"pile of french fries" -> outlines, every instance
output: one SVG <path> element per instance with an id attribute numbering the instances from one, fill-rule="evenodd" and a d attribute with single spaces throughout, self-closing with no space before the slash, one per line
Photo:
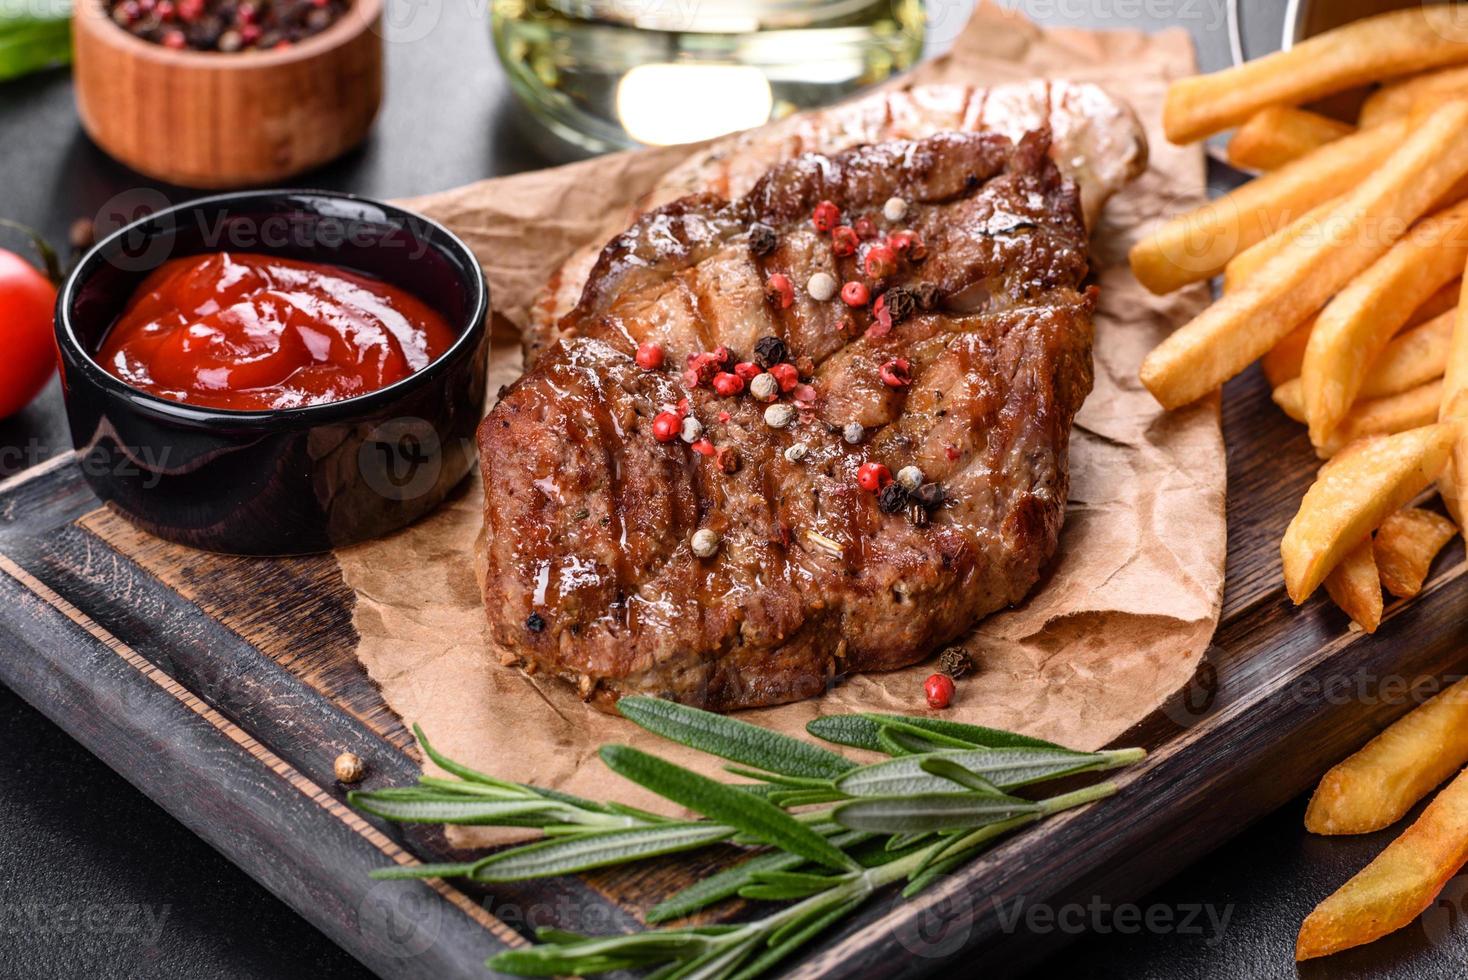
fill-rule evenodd
<path id="1" fill-rule="evenodd" d="M 1419 594 L 1435 557 L 1468 517 L 1468 4 L 1425 5 L 1361 20 L 1255 62 L 1173 84 L 1163 113 L 1166 135 L 1179 144 L 1233 129 L 1229 161 L 1261 175 L 1231 193 L 1165 223 L 1131 250 L 1132 271 L 1145 287 L 1159 294 L 1222 276 L 1221 297 L 1151 352 L 1141 367 L 1141 381 L 1166 409 L 1192 404 L 1258 360 L 1279 408 L 1304 425 L 1323 464 L 1283 537 L 1281 551 L 1286 591 L 1300 604 L 1322 586 L 1359 628 L 1372 633 L 1383 619 L 1383 589 L 1402 600 Z M 1468 770 L 1463 770 L 1375 861 L 1312 912 L 1301 928 L 1295 956 L 1302 961 L 1366 943 L 1413 922 L 1468 860 Z M 1466 679 L 1403 719 L 1324 777 L 1308 809 L 1307 828 L 1321 834 L 1363 833 L 1387 828 L 1468 761 L 1468 683 Z M 1352 124 L 1304 108 L 1317 99 L 1370 88 Z M 1435 486 L 1451 519 L 1418 503 Z"/>
<path id="2" fill-rule="evenodd" d="M 1373 633 L 1384 615 L 1383 589 L 1402 600 L 1419 593 L 1431 562 L 1468 515 L 1468 266 L 1468 5 L 1423 6 L 1361 20 L 1242 66 L 1177 82 L 1169 90 L 1163 120 L 1168 139 L 1181 144 L 1234 127 L 1228 157 L 1261 175 L 1221 198 L 1166 222 L 1134 247 L 1129 258 L 1135 277 L 1153 292 L 1163 293 L 1222 276 L 1221 298 L 1151 351 L 1141 366 L 1141 381 L 1167 409 L 1191 404 L 1259 360 L 1279 408 L 1308 428 L 1311 444 L 1326 462 L 1281 541 L 1283 571 L 1290 598 L 1301 604 L 1322 585 L 1359 628 Z M 1353 125 L 1301 107 L 1313 100 L 1372 86 Z M 1454 520 L 1413 504 L 1435 485 Z"/>

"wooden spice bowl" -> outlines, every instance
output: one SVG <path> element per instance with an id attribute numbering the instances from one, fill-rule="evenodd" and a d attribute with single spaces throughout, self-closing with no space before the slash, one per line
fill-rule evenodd
<path id="1" fill-rule="evenodd" d="M 378 111 L 382 90 L 381 0 L 353 0 L 344 15 L 325 30 L 282 50 L 227 53 L 178 50 L 140 39 L 112 21 L 102 0 L 78 0 L 73 21 L 76 99 L 82 126 L 106 153 L 148 177 L 190 187 L 229 188 L 277 182 L 335 158 L 364 140 Z"/>

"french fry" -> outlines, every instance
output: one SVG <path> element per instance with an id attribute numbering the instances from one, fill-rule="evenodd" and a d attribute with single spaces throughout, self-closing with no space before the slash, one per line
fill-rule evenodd
<path id="1" fill-rule="evenodd" d="M 1449 519 L 1437 513 L 1419 508 L 1404 508 L 1386 519 L 1379 529 L 1374 541 L 1374 558 L 1379 571 L 1381 584 L 1393 595 L 1404 599 L 1414 597 L 1420 592 L 1436 555 L 1457 532 L 1456 525 Z"/>
<path id="2" fill-rule="evenodd" d="M 1369 127 L 1410 115 L 1419 104 L 1430 98 L 1455 95 L 1468 97 L 1468 65 L 1427 72 L 1386 85 L 1370 95 L 1362 105 L 1358 122 L 1361 127 Z"/>
<path id="3" fill-rule="evenodd" d="M 1406 119 L 1337 140 L 1292 163 L 1250 181 L 1235 190 L 1188 213 L 1173 218 L 1132 247 L 1129 257 L 1134 276 L 1150 291 L 1160 295 L 1219 274 L 1239 252 L 1275 234 L 1320 205 L 1359 186 L 1401 146 L 1409 131 Z"/>
<path id="4" fill-rule="evenodd" d="M 1163 406 L 1171 409 L 1194 401 L 1246 368 L 1323 306 L 1328 299 L 1388 251 L 1402 233 L 1468 171 L 1468 102 L 1446 105 L 1413 132 L 1381 167 L 1344 197 L 1334 214 L 1342 218 L 1345 234 L 1317 243 L 1302 238 L 1285 244 L 1278 257 L 1150 351 L 1142 364 L 1141 380 Z M 1306 368 L 1320 328 L 1318 323 L 1307 346 Z M 1313 424 L 1310 385 L 1307 381 L 1305 390 Z M 1328 152 L 1341 144 L 1344 139 L 1317 152 Z"/>
<path id="5" fill-rule="evenodd" d="M 1460 430 L 1443 477 L 1439 480 L 1439 491 L 1449 512 L 1461 529 L 1468 518 L 1468 275 L 1464 276 L 1459 306 L 1456 313 L 1443 385 L 1443 394 L 1439 414 L 1440 421 L 1456 423 Z"/>
<path id="6" fill-rule="evenodd" d="M 1246 279 L 1277 257 L 1286 245 L 1299 240 L 1326 241 L 1339 237 L 1343 219 L 1333 217 L 1342 198 L 1333 197 L 1315 206 L 1299 218 L 1269 236 L 1241 251 L 1228 262 L 1223 273 L 1223 294 L 1235 292 Z"/>
<path id="7" fill-rule="evenodd" d="M 1309 336 L 1314 323 L 1313 318 L 1303 323 L 1280 341 L 1261 358 L 1261 367 L 1272 388 L 1277 388 L 1289 381 L 1298 378 Z M 1303 422 L 1303 395 L 1301 391 L 1301 414 L 1297 421 Z"/>
<path id="8" fill-rule="evenodd" d="M 1434 424 L 1372 441 L 1326 464 L 1306 494 L 1280 545 L 1287 592 L 1296 604 L 1304 603 L 1345 555 L 1392 513 L 1401 508 L 1438 476 L 1451 450 L 1455 429 L 1450 425 Z"/>
<path id="9" fill-rule="evenodd" d="M 1272 390 L 1271 397 L 1277 406 L 1291 419 L 1302 424 L 1306 422 L 1304 411 L 1302 387 L 1297 377 L 1286 381 L 1277 386 Z"/>
<path id="10" fill-rule="evenodd" d="M 1451 686 L 1398 720 L 1360 750 L 1327 772 L 1313 794 L 1305 816 L 1306 830 L 1325 835 L 1365 834 L 1384 829 L 1402 818 L 1418 801 L 1468 763 L 1468 678 Z"/>
<path id="11" fill-rule="evenodd" d="M 1440 405 L 1442 388 L 1439 379 L 1398 394 L 1381 398 L 1358 401 L 1342 423 L 1316 452 L 1323 458 L 1333 458 L 1345 447 L 1368 437 L 1395 434 L 1433 423 Z M 1271 394 L 1272 400 L 1291 419 L 1303 424 L 1307 422 L 1301 380 L 1294 377 L 1275 387 Z"/>
<path id="12" fill-rule="evenodd" d="M 1316 447 L 1317 455 L 1323 458 L 1334 457 L 1346 446 L 1363 438 L 1376 435 L 1388 435 L 1408 431 L 1434 422 L 1441 399 L 1442 385 L 1440 379 L 1399 394 L 1357 402 L 1342 422 L 1322 444 Z"/>
<path id="13" fill-rule="evenodd" d="M 1461 280 L 1455 280 L 1442 287 L 1417 308 L 1407 322 L 1406 327 L 1411 328 L 1427 322 L 1457 307 L 1462 286 Z"/>
<path id="14" fill-rule="evenodd" d="M 1287 106 L 1269 106 L 1255 113 L 1239 128 L 1230 141 L 1227 148 L 1229 162 L 1237 167 L 1262 171 L 1273 170 L 1354 132 L 1355 127 L 1320 114 Z"/>
<path id="15" fill-rule="evenodd" d="M 1455 319 L 1455 312 L 1451 310 L 1423 324 L 1404 330 L 1393 337 L 1369 369 L 1359 395 L 1364 399 L 1379 398 L 1400 393 L 1442 377 L 1445 372 Z"/>
<path id="16" fill-rule="evenodd" d="M 1326 955 L 1372 941 L 1408 925 L 1427 908 L 1468 859 L 1468 774 L 1459 774 L 1424 811 L 1418 820 L 1363 870 L 1313 910 L 1303 924 L 1297 940 L 1296 960 L 1304 960 Z"/>
<path id="17" fill-rule="evenodd" d="M 1380 624 L 1384 605 L 1381 585 L 1369 535 L 1347 554 L 1340 563 L 1326 578 L 1324 584 L 1329 595 L 1336 605 L 1367 633 L 1374 633 Z"/>
<path id="18" fill-rule="evenodd" d="M 1343 288 L 1320 312 L 1308 341 L 1301 373 L 1312 442 L 1321 446 L 1348 412 L 1362 389 L 1368 367 L 1415 309 L 1441 287 L 1461 275 L 1468 252 L 1468 201 L 1461 202 L 1421 222 L 1351 283 Z M 1468 103 L 1458 103 L 1452 107 L 1468 121 Z"/>
<path id="19" fill-rule="evenodd" d="M 1445 8 L 1426 6 L 1366 18 L 1301 42 L 1289 49 L 1215 73 L 1181 80 L 1169 87 L 1163 117 L 1165 135 L 1174 143 L 1190 143 L 1244 122 L 1254 113 L 1272 104 L 1298 105 L 1363 84 L 1468 61 L 1468 33 L 1451 4 Z"/>

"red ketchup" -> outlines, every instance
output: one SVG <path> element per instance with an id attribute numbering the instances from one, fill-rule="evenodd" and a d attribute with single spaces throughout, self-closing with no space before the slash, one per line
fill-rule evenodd
<path id="1" fill-rule="evenodd" d="M 339 267 L 250 253 L 221 252 L 169 260 L 139 286 L 103 344 L 99 358 L 104 368 L 141 392 L 193 405 L 243 411 L 281 409 L 339 401 L 386 387 L 426 367 L 451 345 L 456 335 L 443 318 L 419 299 L 387 283 Z"/>

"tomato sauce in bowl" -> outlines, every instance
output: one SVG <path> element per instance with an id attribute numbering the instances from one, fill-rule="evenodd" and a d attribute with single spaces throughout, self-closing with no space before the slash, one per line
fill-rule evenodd
<path id="1" fill-rule="evenodd" d="M 106 336 L 96 358 L 107 371 L 141 392 L 186 404 L 226 410 L 251 411 L 295 408 L 341 401 L 387 387 L 425 368 L 452 345 L 457 335 L 441 314 L 401 288 L 337 266 L 262 254 L 225 251 L 171 259 L 143 280 Z"/>

